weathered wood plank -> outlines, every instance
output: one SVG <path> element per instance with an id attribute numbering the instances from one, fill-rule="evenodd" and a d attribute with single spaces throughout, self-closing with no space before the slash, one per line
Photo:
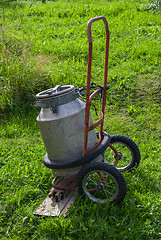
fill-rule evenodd
<path id="1" fill-rule="evenodd" d="M 34 213 L 34 215 L 47 216 L 60 216 L 61 214 L 66 215 L 69 208 L 74 202 L 75 200 L 75 195 L 76 195 L 74 191 L 69 191 L 64 199 L 63 199 L 58 202 L 56 202 L 54 198 L 49 198 L 49 196 L 46 197 L 43 202 L 37 209 Z"/>

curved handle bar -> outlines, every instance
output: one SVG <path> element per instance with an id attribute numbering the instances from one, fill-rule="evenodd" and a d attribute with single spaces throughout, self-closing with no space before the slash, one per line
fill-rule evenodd
<path id="1" fill-rule="evenodd" d="M 91 42 L 92 42 L 92 41 L 91 26 L 93 22 L 97 21 L 102 19 L 104 22 L 105 26 L 105 30 L 108 31 L 109 31 L 108 24 L 106 18 L 103 16 L 97 16 L 99 17 L 95 17 L 89 20 L 87 25 L 87 29 L 88 41 Z"/>

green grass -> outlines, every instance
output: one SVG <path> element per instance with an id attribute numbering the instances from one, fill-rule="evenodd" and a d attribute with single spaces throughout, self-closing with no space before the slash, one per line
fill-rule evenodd
<path id="1" fill-rule="evenodd" d="M 154 1 L 150 4 L 146 0 L 130 1 L 104 1 L 87 1 L 83 0 L 69 1 L 56 0 L 43 3 L 39 1 L 0 1 L 0 114 L 1 118 L 0 127 L 0 239 L 84 239 L 90 239 L 149 240 L 160 239 L 161 231 L 160 205 L 161 201 L 160 192 L 161 186 L 160 179 L 161 123 L 160 119 L 161 113 L 161 89 L 160 66 L 161 58 L 160 43 L 161 25 L 159 1 Z M 33 213 L 46 196 L 51 188 L 52 175 L 51 170 L 45 167 L 42 160 L 46 152 L 39 131 L 36 120 L 39 110 L 33 107 L 36 93 L 59 84 L 72 84 L 76 87 L 86 86 L 88 50 L 88 44 L 86 30 L 86 26 L 89 19 L 99 15 L 104 15 L 107 19 L 110 31 L 110 45 L 108 83 L 110 87 L 107 96 L 106 116 L 104 130 L 111 134 L 123 134 L 134 140 L 141 150 L 141 162 L 139 168 L 133 172 L 124 174 L 127 184 L 128 191 L 125 200 L 118 206 L 95 204 L 88 201 L 83 202 L 78 197 L 67 217 L 54 218 L 36 217 Z M 92 81 L 99 83 L 103 81 L 104 67 L 105 34 L 102 22 L 92 24 L 93 44 Z M 93 119 L 97 118 L 92 108 Z M 95 107 L 99 109 L 97 102 Z"/>

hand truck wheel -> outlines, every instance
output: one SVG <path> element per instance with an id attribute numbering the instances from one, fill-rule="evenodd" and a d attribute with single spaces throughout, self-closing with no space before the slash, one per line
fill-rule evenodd
<path id="1" fill-rule="evenodd" d="M 111 141 L 109 147 L 106 149 L 105 154 L 105 161 L 107 157 L 107 162 L 110 164 L 114 165 L 119 171 L 123 172 L 131 170 L 138 167 L 140 162 L 140 152 L 138 147 L 135 143 L 134 141 L 127 137 L 122 135 L 111 135 Z"/>
<path id="2" fill-rule="evenodd" d="M 78 174 L 77 178 L 77 182 L 78 192 L 80 196 L 81 194 L 84 199 L 86 196 L 91 200 L 97 203 L 107 203 L 105 202 L 114 203 L 120 203 L 124 198 L 126 194 L 126 183 L 124 178 L 122 174 L 113 166 L 103 162 L 94 162 L 96 163 L 91 163 L 82 168 Z"/>

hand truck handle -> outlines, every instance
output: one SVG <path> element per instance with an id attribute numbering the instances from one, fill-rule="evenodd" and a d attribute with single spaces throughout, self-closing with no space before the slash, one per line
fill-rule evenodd
<path id="1" fill-rule="evenodd" d="M 109 31 L 108 26 L 108 24 L 106 18 L 103 16 L 97 16 L 99 17 L 95 17 L 89 20 L 87 25 L 87 29 L 88 41 L 91 42 L 92 42 L 92 39 L 91 26 L 93 22 L 97 21 L 102 19 L 104 22 L 105 26 L 105 30 L 108 31 Z"/>
<path id="2" fill-rule="evenodd" d="M 85 118 L 84 138 L 84 142 L 83 155 L 84 155 L 90 152 L 91 152 L 98 147 L 101 143 L 103 139 L 103 129 L 104 113 L 106 102 L 107 79 L 108 65 L 109 45 L 109 30 L 107 21 L 105 17 L 103 16 L 99 16 L 89 20 L 87 26 L 87 32 L 89 44 L 88 61 L 87 83 L 86 94 L 86 99 Z M 92 52 L 92 39 L 91 26 L 93 22 L 97 21 L 99 20 L 103 20 L 105 26 L 106 34 L 106 44 L 105 63 L 104 81 L 104 85 L 102 86 L 103 90 L 102 98 L 102 102 L 101 119 L 96 123 L 89 127 L 89 121 L 90 107 L 93 96 L 100 92 L 100 89 L 97 89 L 90 97 L 90 90 L 91 72 Z M 89 131 L 95 128 L 100 125 L 99 138 L 99 142 L 94 146 L 87 150 L 88 134 Z"/>

